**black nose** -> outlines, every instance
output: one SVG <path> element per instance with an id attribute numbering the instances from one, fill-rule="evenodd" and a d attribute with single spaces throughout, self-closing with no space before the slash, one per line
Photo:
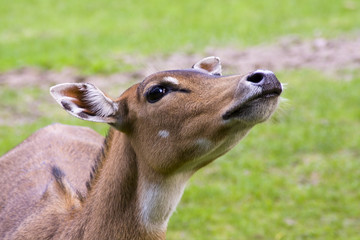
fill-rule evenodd
<path id="1" fill-rule="evenodd" d="M 258 70 L 252 73 L 247 76 L 246 81 L 250 82 L 252 85 L 261 87 L 263 91 L 272 90 L 270 89 L 275 89 L 281 93 L 282 89 L 281 84 L 278 80 L 273 72 L 266 70 Z"/>
<path id="2" fill-rule="evenodd" d="M 280 84 L 280 83 L 273 72 L 266 70 L 258 70 L 252 73 L 247 76 L 246 80 L 254 85 L 261 86 L 271 84 L 276 84 L 274 85 Z"/>
<path id="3" fill-rule="evenodd" d="M 246 80 L 256 85 L 260 85 L 263 84 L 268 81 L 272 79 L 276 79 L 275 75 L 273 72 L 262 70 L 257 70 L 257 71 L 249 75 Z"/>
<path id="4" fill-rule="evenodd" d="M 250 74 L 247 78 L 246 80 L 255 84 L 258 84 L 265 80 L 266 76 L 265 73 L 261 72 L 257 72 Z"/>

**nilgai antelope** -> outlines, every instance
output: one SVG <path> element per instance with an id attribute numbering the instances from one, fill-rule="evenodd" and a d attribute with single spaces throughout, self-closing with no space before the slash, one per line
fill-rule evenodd
<path id="1" fill-rule="evenodd" d="M 132 86 L 118 98 L 114 100 L 107 96 L 93 85 L 85 83 L 70 83 L 55 85 L 50 91 L 55 100 L 70 114 L 84 120 L 106 123 L 112 125 L 105 140 L 98 134 L 88 128 L 68 126 L 56 124 L 41 129 L 5 155 L 0 160 L 0 239 L 165 239 L 167 224 L 183 193 L 186 182 L 197 171 L 231 149 L 256 124 L 267 120 L 277 107 L 282 86 L 273 73 L 265 70 L 258 70 L 245 75 L 222 76 L 220 60 L 216 57 L 208 57 L 195 64 L 191 69 L 158 72 L 147 77 L 140 83 Z"/>

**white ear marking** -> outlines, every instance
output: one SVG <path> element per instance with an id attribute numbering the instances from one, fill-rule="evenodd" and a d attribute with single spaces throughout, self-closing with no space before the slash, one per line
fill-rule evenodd
<path id="1" fill-rule="evenodd" d="M 105 117 L 113 115 L 118 109 L 118 107 L 111 99 L 104 95 L 104 93 L 102 92 L 94 86 L 90 84 L 90 88 L 88 87 L 86 92 L 84 96 L 85 96 L 85 100 L 93 110 L 98 115 L 101 117 Z M 105 101 L 102 100 L 104 99 Z"/>
<path id="2" fill-rule="evenodd" d="M 113 123 L 117 121 L 113 117 L 118 110 L 118 105 L 92 84 L 84 83 L 65 83 L 54 86 L 50 88 L 50 93 L 54 98 L 66 111 L 72 115 L 81 119 L 90 121 L 99 122 Z"/>

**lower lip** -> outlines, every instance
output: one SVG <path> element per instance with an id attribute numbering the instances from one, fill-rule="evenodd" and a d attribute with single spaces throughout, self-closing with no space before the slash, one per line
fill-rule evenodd
<path id="1" fill-rule="evenodd" d="M 266 94 L 260 95 L 254 98 L 247 101 L 247 103 L 248 103 L 261 99 L 275 98 L 280 96 L 280 94 L 276 93 L 268 93 Z"/>
<path id="2" fill-rule="evenodd" d="M 280 95 L 276 93 L 269 93 L 271 94 L 267 94 L 259 96 L 258 98 L 270 98 L 277 97 Z"/>
<path id="3" fill-rule="evenodd" d="M 261 95 L 253 99 L 252 99 L 249 101 L 247 103 L 250 103 L 255 101 L 255 102 L 259 100 L 261 101 L 261 99 L 267 99 L 279 97 L 280 94 L 276 93 L 271 93 L 267 94 Z M 244 106 L 241 106 L 236 110 L 226 116 L 223 116 L 224 121 L 225 120 L 229 120 L 228 119 L 232 118 L 232 115 L 236 115 L 235 112 L 241 111 L 242 108 L 247 108 L 246 103 L 245 104 L 242 105 Z"/>

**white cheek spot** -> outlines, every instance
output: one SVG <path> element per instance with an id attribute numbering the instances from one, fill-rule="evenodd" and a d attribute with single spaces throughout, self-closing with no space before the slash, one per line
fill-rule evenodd
<path id="1" fill-rule="evenodd" d="M 158 132 L 158 136 L 162 138 L 167 138 L 169 136 L 169 132 L 165 130 L 161 130 Z"/>
<path id="2" fill-rule="evenodd" d="M 164 80 L 171 83 L 178 85 L 179 83 L 179 82 L 176 78 L 168 76 L 169 77 L 165 77 Z"/>
<path id="3" fill-rule="evenodd" d="M 212 144 L 213 143 L 209 140 L 205 138 L 200 138 L 195 141 L 196 145 L 198 145 L 200 147 L 205 150 L 209 150 L 211 148 Z"/>

